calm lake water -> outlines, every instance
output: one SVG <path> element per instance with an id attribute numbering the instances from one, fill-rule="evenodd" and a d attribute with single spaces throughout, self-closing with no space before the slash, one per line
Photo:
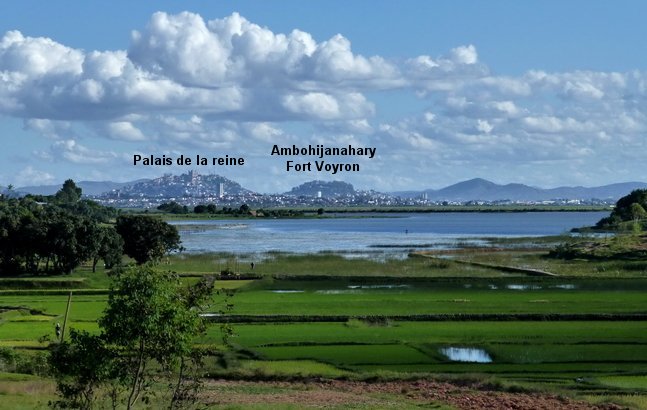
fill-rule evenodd
<path id="1" fill-rule="evenodd" d="M 540 212 L 518 213 L 465 213 L 414 213 L 369 215 L 363 214 L 353 217 L 347 214 L 339 217 L 318 219 L 251 219 L 178 221 L 172 223 L 178 226 L 184 247 L 190 252 L 228 252 L 240 254 L 261 253 L 272 251 L 310 253 L 326 251 L 345 252 L 359 257 L 372 252 L 405 252 L 411 249 L 453 248 L 457 243 L 479 243 L 483 237 L 539 236 L 565 233 L 575 227 L 590 226 L 603 217 L 608 216 L 609 212 Z"/>

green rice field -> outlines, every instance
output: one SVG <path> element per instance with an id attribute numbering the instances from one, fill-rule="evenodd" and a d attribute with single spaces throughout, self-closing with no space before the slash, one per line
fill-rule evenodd
<path id="1" fill-rule="evenodd" d="M 262 274 L 253 279 L 217 281 L 218 288 L 233 289 L 233 310 L 224 317 L 219 315 L 223 302 L 221 294 L 214 297 L 208 331 L 195 343 L 213 349 L 215 355 L 204 370 L 208 375 L 247 378 L 317 377 L 355 379 L 378 377 L 387 379 L 484 377 L 535 389 L 567 392 L 594 402 L 604 395 L 639 408 L 647 391 L 647 278 L 638 270 L 625 270 L 622 275 L 601 274 L 543 277 L 509 274 L 491 269 L 470 270 L 458 265 L 435 265 L 423 276 L 420 257 L 388 262 L 348 260 L 329 255 L 314 256 L 326 262 L 321 271 L 296 274 L 306 263 L 303 256 L 294 259 L 279 257 L 280 273 Z M 109 279 L 97 277 L 85 280 L 74 277 L 42 280 L 35 278 L 0 282 L 0 348 L 38 355 L 54 337 L 54 324 L 62 322 L 70 289 L 72 296 L 68 327 L 98 332 L 97 320 L 105 309 Z M 171 260 L 171 266 L 191 282 L 210 270 L 204 255 Z M 449 357 L 447 349 L 477 352 L 488 359 L 484 363 Z M 514 254 L 515 262 L 535 266 L 536 252 Z M 234 333 L 227 345 L 223 344 L 220 324 L 227 320 Z M 403 275 L 388 274 L 396 267 L 420 266 Z M 576 261 L 578 272 L 584 272 L 592 262 Z M 496 263 L 510 263 L 501 253 L 492 257 Z M 337 263 L 336 271 L 330 270 L 324 266 Z M 484 254 L 467 257 L 485 259 Z M 350 275 L 357 266 L 359 275 Z"/>

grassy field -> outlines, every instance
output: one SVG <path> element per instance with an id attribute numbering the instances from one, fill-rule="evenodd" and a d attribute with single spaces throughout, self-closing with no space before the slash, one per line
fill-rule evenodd
<path id="1" fill-rule="evenodd" d="M 565 281 L 560 278 L 550 278 L 434 279 L 423 280 L 419 278 L 365 280 L 361 277 L 332 279 L 320 278 L 307 280 L 301 279 L 228 280 L 219 282 L 225 288 L 235 289 L 233 314 L 250 315 L 347 315 L 351 316 L 380 315 L 393 316 L 445 314 L 535 314 L 647 314 L 645 295 L 647 291 L 647 279 L 612 279 L 598 280 L 570 278 Z M 50 292 L 39 290 L 25 291 L 2 295 L 2 306 L 17 308 L 1 315 L 4 324 L 56 321 L 65 313 L 68 292 Z M 85 290 L 75 290 L 73 294 L 70 319 L 80 322 L 94 322 L 105 308 L 108 292 L 100 291 L 95 294 L 84 294 Z M 221 299 L 217 296 L 213 299 L 216 308 Z"/>
<path id="2" fill-rule="evenodd" d="M 512 314 L 517 313 L 647 313 L 645 302 L 646 280 L 608 281 L 607 287 L 586 289 L 590 282 L 573 280 L 566 281 L 527 279 L 522 278 L 489 280 L 418 281 L 404 280 L 385 282 L 361 282 L 356 278 L 352 280 L 277 280 L 253 284 L 236 294 L 234 313 L 245 314 L 327 315 L 404 315 L 427 314 L 488 313 Z"/>

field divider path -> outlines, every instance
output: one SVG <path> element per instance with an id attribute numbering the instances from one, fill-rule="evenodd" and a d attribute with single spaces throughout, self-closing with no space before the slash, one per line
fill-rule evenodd
<path id="1" fill-rule="evenodd" d="M 497 270 L 505 272 L 518 273 L 523 273 L 530 276 L 560 276 L 557 274 L 542 270 L 530 268 L 526 268 L 514 266 L 491 264 L 482 262 L 470 261 L 453 258 L 443 258 L 421 252 L 415 252 L 410 255 L 441 261 L 451 261 L 455 263 L 480 267 Z"/>

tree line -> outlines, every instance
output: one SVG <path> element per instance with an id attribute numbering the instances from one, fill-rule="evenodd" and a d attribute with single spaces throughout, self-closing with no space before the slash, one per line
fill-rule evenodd
<path id="1" fill-rule="evenodd" d="M 218 209 L 215 204 L 199 204 L 195 206 L 192 211 L 195 214 L 212 215 L 243 216 L 268 217 L 288 217 L 303 216 L 304 212 L 300 210 L 284 209 L 278 209 L 266 210 L 262 209 L 254 210 L 250 208 L 247 204 L 243 204 L 239 207 L 223 207 Z M 163 212 L 180 215 L 192 213 L 187 205 L 182 205 L 174 201 L 161 203 L 156 209 Z M 321 212 L 317 211 L 320 214 L 324 213 L 321 207 Z"/>
<path id="2" fill-rule="evenodd" d="M 120 264 L 124 254 L 130 256 L 139 264 L 160 258 L 169 251 L 180 249 L 179 234 L 175 228 L 158 219 L 148 216 L 121 215 L 113 208 L 102 206 L 93 201 L 81 199 L 81 191 L 72 180 L 67 180 L 61 189 L 53 196 L 37 196 L 31 195 L 21 198 L 0 198 L 0 275 L 5 276 L 27 273 L 36 274 L 67 274 L 86 261 L 91 261 L 93 272 L 101 259 L 108 269 Z"/>
<path id="3" fill-rule="evenodd" d="M 49 403 L 52 408 L 72 408 L 85 409 L 109 407 L 130 409 L 140 405 L 149 408 L 164 406 L 174 409 L 196 404 L 203 374 L 203 360 L 211 351 L 195 344 L 196 338 L 205 334 L 207 324 L 201 314 L 212 304 L 214 292 L 225 296 L 218 313 L 223 315 L 233 309 L 229 299 L 234 293 L 230 290 L 214 290 L 214 277 L 208 276 L 188 287 L 183 285 L 177 272 L 162 272 L 153 265 L 170 251 L 181 249 L 177 229 L 158 218 L 146 215 L 124 215 L 111 208 L 81 199 L 81 190 L 69 179 L 60 191 L 51 196 L 29 196 L 22 198 L 0 198 L 0 275 L 11 275 L 22 272 L 37 273 L 69 273 L 82 262 L 91 261 L 93 269 L 102 258 L 107 265 L 113 266 L 106 309 L 98 321 L 98 333 L 71 328 L 67 339 L 63 330 L 49 346 L 48 367 L 56 381 L 57 399 Z M 118 266 L 124 254 L 134 259 L 138 266 Z M 227 344 L 232 329 L 223 325 L 223 343 Z"/>

